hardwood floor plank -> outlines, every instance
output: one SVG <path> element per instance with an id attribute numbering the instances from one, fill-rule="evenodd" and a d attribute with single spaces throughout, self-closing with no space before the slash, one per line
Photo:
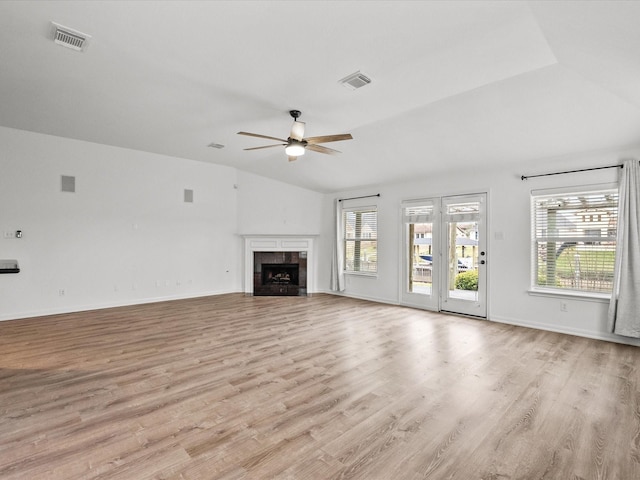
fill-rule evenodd
<path id="1" fill-rule="evenodd" d="M 223 480 L 254 479 L 306 480 L 345 479 L 379 480 L 454 479 L 640 479 L 640 348 L 328 295 L 305 297 L 249 297 L 238 293 L 211 297 L 0 322 L 0 479 L 86 480 L 107 479 Z"/>

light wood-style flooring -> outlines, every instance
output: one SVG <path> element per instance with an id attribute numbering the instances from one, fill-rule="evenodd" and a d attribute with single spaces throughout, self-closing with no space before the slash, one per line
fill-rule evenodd
<path id="1" fill-rule="evenodd" d="M 495 480 L 640 479 L 640 348 L 328 295 L 308 297 L 254 297 L 232 294 L 202 298 L 12 321 L 0 322 L 0 480 L 75 479 L 169 480 L 316 479 L 411 480 L 426 479 Z"/>

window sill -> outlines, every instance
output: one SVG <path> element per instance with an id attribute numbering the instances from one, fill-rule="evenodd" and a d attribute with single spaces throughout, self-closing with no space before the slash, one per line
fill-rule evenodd
<path id="1" fill-rule="evenodd" d="M 548 289 L 528 289 L 528 294 L 532 296 L 537 296 L 557 298 L 566 298 L 570 299 L 601 303 L 609 303 L 611 296 L 610 294 L 582 292 L 572 291 L 574 292 L 569 292 Z"/>
<path id="2" fill-rule="evenodd" d="M 350 275 L 364 277 L 373 278 L 377 278 L 378 274 L 377 273 L 365 272 L 360 272 L 344 271 L 346 272 L 342 272 L 346 275 Z"/>

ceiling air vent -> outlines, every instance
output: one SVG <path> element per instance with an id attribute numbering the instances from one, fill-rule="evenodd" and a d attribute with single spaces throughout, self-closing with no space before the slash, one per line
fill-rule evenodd
<path id="1" fill-rule="evenodd" d="M 371 83 L 371 79 L 359 71 L 358 71 L 340 80 L 339 82 L 346 87 L 354 90 L 362 87 L 370 83 Z"/>
<path id="2" fill-rule="evenodd" d="M 51 22 L 52 26 L 51 29 L 54 42 L 59 45 L 78 51 L 84 51 L 87 47 L 91 36 L 53 22 Z"/>
<path id="3" fill-rule="evenodd" d="M 213 142 L 215 143 L 209 143 L 208 147 L 217 149 L 221 149 L 224 148 L 224 145 Z"/>

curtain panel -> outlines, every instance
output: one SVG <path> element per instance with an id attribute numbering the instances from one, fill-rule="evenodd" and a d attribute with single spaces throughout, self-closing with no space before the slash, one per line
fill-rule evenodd
<path id="1" fill-rule="evenodd" d="M 624 160 L 620 174 L 617 242 L 613 289 L 608 312 L 608 327 L 610 332 L 619 335 L 640 338 L 640 191 L 640 164 L 636 159 Z"/>
<path id="2" fill-rule="evenodd" d="M 345 281 L 343 268 L 344 262 L 344 249 L 342 229 L 342 213 L 340 201 L 335 198 L 334 213 L 334 228 L 335 232 L 333 246 L 331 272 L 331 284 L 330 286 L 332 291 L 341 292 L 345 290 Z"/>

